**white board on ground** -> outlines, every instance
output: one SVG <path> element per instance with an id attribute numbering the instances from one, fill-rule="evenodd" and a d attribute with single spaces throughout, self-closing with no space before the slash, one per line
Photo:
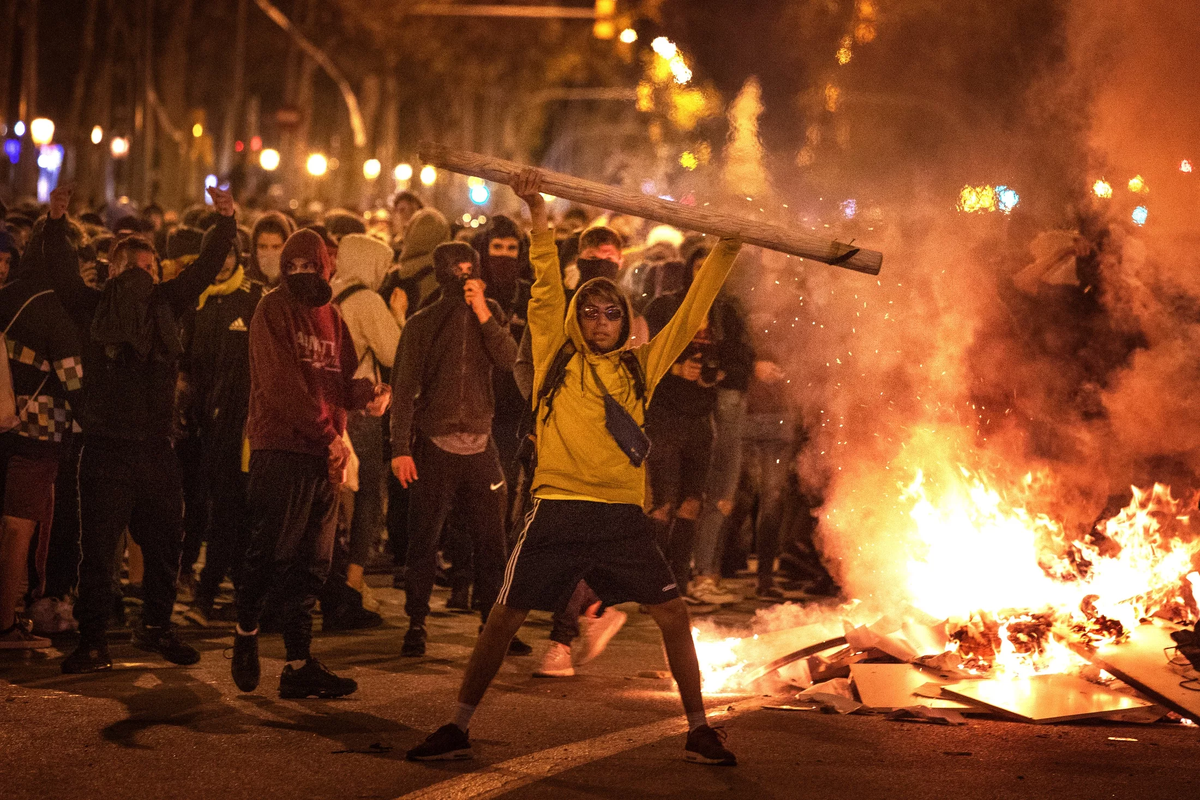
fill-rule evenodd
<path id="1" fill-rule="evenodd" d="M 864 706 L 879 710 L 890 710 L 920 705 L 925 707 L 960 709 L 975 707 L 958 701 L 925 697 L 914 694 L 919 687 L 932 682 L 942 684 L 947 682 L 930 673 L 908 664 L 852 664 L 850 668 L 852 681 Z"/>
<path id="2" fill-rule="evenodd" d="M 1155 624 L 1144 624 L 1132 631 L 1129 639 L 1119 644 L 1101 647 L 1091 658 L 1094 663 L 1172 710 L 1200 723 L 1200 691 L 1192 691 L 1180 685 L 1185 679 L 1198 677 L 1196 673 L 1185 666 L 1172 666 L 1168 661 L 1168 655 L 1174 655 L 1175 642 L 1170 638 L 1170 632 L 1176 628 Z"/>
<path id="3" fill-rule="evenodd" d="M 1048 723 L 1101 717 L 1147 707 L 1153 704 L 1139 698 L 1109 690 L 1075 676 L 1059 674 L 1051 674 L 1017 679 L 990 679 L 957 683 L 943 687 L 943 694 L 960 699 L 1027 722 Z"/>

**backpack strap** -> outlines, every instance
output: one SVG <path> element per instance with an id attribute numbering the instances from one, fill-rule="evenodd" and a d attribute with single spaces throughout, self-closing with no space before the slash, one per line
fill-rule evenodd
<path id="1" fill-rule="evenodd" d="M 573 343 L 568 338 L 555 354 L 539 388 L 537 396 L 537 403 L 533 408 L 535 420 L 538 408 L 545 404 L 546 412 L 543 419 L 548 419 L 552 406 L 554 398 L 565 379 L 567 365 L 577 352 Z"/>
<path id="2" fill-rule="evenodd" d="M 333 298 L 333 303 L 339 306 L 350 297 L 357 293 L 369 289 L 361 283 L 354 283 L 342 290 L 337 296 Z"/>

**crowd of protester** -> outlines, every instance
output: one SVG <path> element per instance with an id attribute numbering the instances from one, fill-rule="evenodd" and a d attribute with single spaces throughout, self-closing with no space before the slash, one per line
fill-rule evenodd
<path id="1" fill-rule="evenodd" d="M 535 374 L 526 317 L 534 281 L 527 222 L 497 214 L 480 228 L 462 227 L 411 191 L 396 194 L 385 211 L 296 213 L 237 208 L 230 194 L 211 189 L 208 203 L 177 212 L 116 202 L 99 209 L 76 207 L 67 189 L 57 189 L 46 206 L 25 202 L 3 210 L 0 240 L 0 329 L 6 339 L 11 388 L 0 443 L 4 506 L 0 538 L 0 649 L 42 648 L 77 629 L 79 643 L 61 665 L 65 673 L 111 669 L 107 631 L 129 623 L 135 645 L 183 665 L 200 659 L 178 627 L 236 626 L 234 672 L 243 690 L 257 685 L 257 632 L 283 632 L 288 653 L 280 692 L 335 696 L 355 689 L 310 656 L 313 611 L 319 603 L 322 630 L 357 630 L 383 624 L 365 575 L 389 570 L 407 599 L 403 656 L 424 656 L 433 587 L 449 586 L 446 608 L 488 616 L 502 586 L 506 561 L 528 511 Z M 744 599 L 742 575 L 756 561 L 752 597 L 775 602 L 788 589 L 837 594 L 812 545 L 816 499 L 801 493 L 794 466 L 807 438 L 786 390 L 786 366 L 752 330 L 741 297 L 723 288 L 695 337 L 658 383 L 645 409 L 648 487 L 646 509 L 684 600 L 700 611 Z M 595 277 L 609 278 L 624 292 L 629 348 L 649 341 L 669 324 L 714 240 L 572 206 L 553 225 L 566 296 Z M 559 610 L 537 674 L 561 677 L 597 655 L 626 619 L 582 581 Z M 514 637 L 508 652 L 529 655 L 531 646 Z"/>

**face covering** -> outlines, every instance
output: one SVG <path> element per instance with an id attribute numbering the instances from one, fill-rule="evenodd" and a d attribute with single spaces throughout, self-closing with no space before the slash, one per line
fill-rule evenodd
<path id="1" fill-rule="evenodd" d="M 283 279 L 288 289 L 301 303 L 315 308 L 326 305 L 332 298 L 332 289 L 329 283 L 316 273 L 310 272 L 298 272 L 285 275 Z"/>
<path id="2" fill-rule="evenodd" d="M 484 262 L 483 277 L 487 286 L 486 294 L 503 303 L 511 302 L 516 289 L 519 272 L 519 262 L 516 257 L 506 256 L 486 256 Z"/>
<path id="3" fill-rule="evenodd" d="M 599 277 L 603 277 L 613 281 L 617 280 L 619 269 L 618 263 L 607 259 L 593 258 L 579 258 L 576 263 L 580 276 L 579 285 L 581 286 L 589 280 Z"/>
<path id="4" fill-rule="evenodd" d="M 280 271 L 280 257 L 281 253 L 277 251 L 273 251 L 265 253 L 258 253 L 258 263 L 262 272 L 270 281 L 274 282 L 279 279 Z"/>

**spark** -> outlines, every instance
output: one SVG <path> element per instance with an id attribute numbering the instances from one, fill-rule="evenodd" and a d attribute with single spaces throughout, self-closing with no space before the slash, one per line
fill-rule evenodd
<path id="1" fill-rule="evenodd" d="M 1111 198 L 1113 193 L 1112 186 L 1105 179 L 1099 179 L 1093 184 L 1092 189 L 1095 195 L 1100 198 L 1105 199 Z"/>

